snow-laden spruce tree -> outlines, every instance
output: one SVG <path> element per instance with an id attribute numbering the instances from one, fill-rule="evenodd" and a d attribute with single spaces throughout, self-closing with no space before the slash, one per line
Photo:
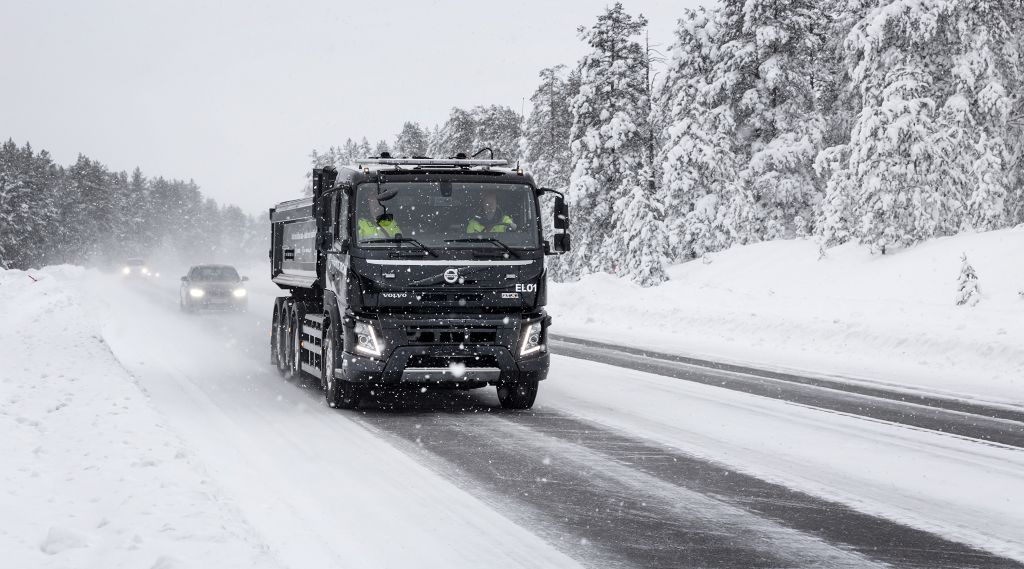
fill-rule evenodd
<path id="1" fill-rule="evenodd" d="M 1019 28 L 1021 13 L 1019 2 L 996 0 L 969 3 L 940 0 L 898 0 L 875 6 L 853 28 L 845 42 L 852 83 L 861 95 L 863 108 L 851 130 L 850 143 L 827 150 L 818 160 L 830 172 L 820 233 L 832 243 L 851 236 L 879 251 L 966 229 L 989 229 L 1006 224 L 1007 200 L 1019 159 L 1016 153 L 1012 109 L 1021 81 Z"/>
<path id="2" fill-rule="evenodd" d="M 570 140 L 573 118 L 570 104 L 579 91 L 579 77 L 576 71 L 569 72 L 564 65 L 543 69 L 540 73 L 540 83 L 531 97 L 532 109 L 527 119 L 520 145 L 524 159 L 524 166 L 530 170 L 537 184 L 565 191 L 572 170 Z M 569 279 L 569 268 L 563 257 L 552 257 L 547 264 L 548 275 L 556 281 Z M 554 232 L 551 213 L 553 198 L 549 195 L 541 198 L 542 219 L 545 236 Z"/>
<path id="3" fill-rule="evenodd" d="M 492 148 L 495 159 L 506 159 L 513 163 L 519 159 L 519 142 L 522 135 L 523 120 L 521 115 L 509 107 L 497 105 L 479 106 L 473 109 L 473 117 L 475 124 L 475 136 L 473 142 L 473 149 L 468 153 L 472 154 L 485 147 Z M 485 153 L 479 158 L 489 158 L 489 154 Z"/>
<path id="4" fill-rule="evenodd" d="M 572 91 L 574 87 L 578 90 L 578 79 L 573 81 L 563 64 L 554 67 L 543 69 L 540 73 L 540 83 L 531 97 L 532 109 L 526 122 L 523 139 L 524 161 L 538 184 L 559 189 L 568 185 L 570 172 L 570 135 L 572 127 L 572 113 L 570 105 L 576 93 Z"/>
<path id="5" fill-rule="evenodd" d="M 427 135 L 422 126 L 416 122 L 405 122 L 401 132 L 397 135 L 394 148 L 394 154 L 398 157 L 405 157 L 422 156 L 426 155 L 428 143 Z"/>
<path id="6" fill-rule="evenodd" d="M 29 144 L 19 147 L 11 139 L 0 146 L 0 259 L 8 262 L 10 267 L 23 268 L 41 264 L 40 260 L 48 252 L 46 246 L 58 213 L 55 200 L 56 188 L 60 173 L 45 150 L 36 154 Z"/>
<path id="7" fill-rule="evenodd" d="M 666 196 L 666 223 L 671 243 L 671 257 L 676 261 L 728 247 L 730 230 L 724 224 L 722 204 L 728 202 L 737 190 L 737 160 L 733 151 L 735 127 L 731 108 L 725 104 L 720 87 L 709 84 L 718 54 L 717 26 L 712 16 L 700 8 L 696 11 L 686 10 L 679 21 L 676 36 L 668 58 L 664 82 L 658 87 L 655 112 L 661 115 L 657 122 L 664 125 L 660 138 L 663 142 L 655 159 L 661 165 L 662 181 Z"/>
<path id="8" fill-rule="evenodd" d="M 822 140 L 823 120 L 817 108 L 814 78 L 821 75 L 817 63 L 828 18 L 820 2 L 809 0 L 725 0 L 720 17 L 722 40 L 715 77 L 727 92 L 735 120 L 737 152 L 745 162 L 740 174 L 741 190 L 732 197 L 730 221 L 737 241 L 741 243 L 791 236 L 807 230 L 807 226 L 797 227 L 798 221 L 814 220 L 820 193 L 813 165 Z"/>
<path id="9" fill-rule="evenodd" d="M 570 178 L 569 199 L 575 209 L 574 250 L 568 262 L 570 271 L 576 275 L 601 271 L 622 273 L 645 287 L 666 280 L 667 239 L 663 224 L 663 203 L 656 189 L 650 188 L 650 157 L 645 159 L 650 138 L 649 125 L 650 101 L 647 52 L 638 41 L 646 26 L 646 19 L 627 14 L 621 4 L 617 3 L 605 11 L 591 28 L 581 28 L 580 37 L 591 48 L 579 64 L 580 90 L 572 105 L 573 117 L 571 154 L 574 168 Z"/>
<path id="10" fill-rule="evenodd" d="M 955 300 L 957 305 L 963 305 L 974 306 L 980 301 L 980 289 L 977 275 L 973 267 L 969 264 L 966 254 L 963 254 L 961 259 L 962 263 L 957 288 L 957 292 Z"/>
<path id="11" fill-rule="evenodd" d="M 475 152 L 474 145 L 476 134 L 476 120 L 471 112 L 454 106 L 450 111 L 449 116 L 440 130 L 435 146 L 431 151 L 433 156 L 444 158 L 452 157 L 461 152 L 469 155 Z"/>

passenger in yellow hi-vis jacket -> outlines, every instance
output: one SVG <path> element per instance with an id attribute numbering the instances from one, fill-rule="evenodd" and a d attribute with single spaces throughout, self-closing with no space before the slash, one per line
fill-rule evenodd
<path id="1" fill-rule="evenodd" d="M 367 192 L 366 207 L 364 211 L 364 215 L 357 220 L 357 230 L 359 239 L 384 238 L 389 238 L 394 237 L 402 231 L 394 220 L 385 220 L 377 221 L 378 217 L 384 212 L 384 208 L 376 198 L 376 194 L 372 192 Z"/>
<path id="2" fill-rule="evenodd" d="M 473 217 L 468 221 L 466 231 L 468 233 L 476 233 L 487 232 L 492 233 L 505 232 L 510 230 L 514 231 L 517 227 L 510 216 L 504 214 L 498 210 L 497 195 L 495 191 L 491 190 L 487 190 L 483 192 L 482 201 L 482 209 L 481 213 Z"/>

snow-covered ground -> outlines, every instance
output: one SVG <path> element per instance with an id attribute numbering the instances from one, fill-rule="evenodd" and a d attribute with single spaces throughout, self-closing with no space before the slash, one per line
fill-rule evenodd
<path id="1" fill-rule="evenodd" d="M 0 470 L 0 549 L 5 567 L 140 567 L 165 569 L 208 566 L 209 559 L 217 559 L 217 567 L 277 567 L 277 560 L 209 476 L 191 448 L 171 429 L 114 355 L 101 335 L 100 320 L 83 305 L 82 287 L 87 272 L 76 267 L 56 267 L 36 272 L 0 271 Z"/>
<path id="2" fill-rule="evenodd" d="M 0 551 L 8 552 L 12 567 L 231 567 L 574 567 L 559 544 L 514 521 L 520 518 L 473 493 L 369 427 L 354 413 L 329 410 L 317 392 L 283 380 L 268 364 L 266 319 L 275 290 L 255 271 L 249 314 L 184 315 L 177 311 L 176 280 L 127 288 L 115 277 L 63 266 L 36 272 L 0 271 L 0 427 L 6 435 L 0 440 Z M 572 415 L 861 510 L 1024 561 L 1024 452 L 633 371 L 556 356 L 536 409 Z M 490 428 L 524 430 L 510 414 L 489 420 Z M 567 443 L 537 435 L 537 444 L 549 444 L 555 462 Z M 492 389 L 473 392 L 482 405 L 496 406 Z M 997 292 L 989 287 L 985 301 L 975 311 L 983 310 Z M 983 255 L 976 264 L 985 284 Z"/>
<path id="3" fill-rule="evenodd" d="M 553 314 L 556 333 L 667 352 L 880 383 L 991 402 L 1024 405 L 1024 299 L 1017 293 L 1024 288 L 1024 232 L 1021 228 L 936 239 L 907 250 L 872 256 L 865 247 L 850 244 L 830 249 L 822 260 L 817 245 L 811 240 L 776 241 L 734 248 L 709 256 L 710 263 L 698 260 L 673 267 L 669 283 L 646 290 L 611 275 L 592 275 L 574 283 L 551 284 L 548 310 Z M 978 273 L 982 297 L 977 307 L 954 305 L 963 252 Z"/>

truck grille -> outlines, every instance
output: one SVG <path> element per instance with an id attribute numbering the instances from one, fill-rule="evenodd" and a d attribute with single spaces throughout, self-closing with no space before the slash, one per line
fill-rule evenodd
<path id="1" fill-rule="evenodd" d="M 461 329 L 434 327 L 410 327 L 405 330 L 409 344 L 427 345 L 434 344 L 494 344 L 497 340 L 497 330 L 493 328 L 483 328 Z"/>
<path id="2" fill-rule="evenodd" d="M 493 356 L 488 355 L 472 356 L 437 356 L 417 355 L 411 357 L 406 366 L 408 368 L 447 368 L 453 364 L 461 364 L 468 368 L 494 368 L 499 367 L 497 359 Z"/>
<path id="3" fill-rule="evenodd" d="M 472 302 L 474 303 L 483 301 L 483 295 L 476 293 L 423 293 L 416 296 L 417 300 L 425 302 Z"/>

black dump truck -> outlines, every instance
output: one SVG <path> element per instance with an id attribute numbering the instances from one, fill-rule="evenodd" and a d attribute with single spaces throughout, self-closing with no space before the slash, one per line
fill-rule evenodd
<path id="1" fill-rule="evenodd" d="M 548 372 L 545 256 L 567 252 L 570 247 L 568 207 L 561 192 L 537 187 L 529 174 L 501 160 L 450 159 L 398 159 L 387 156 L 358 160 L 352 167 L 313 169 L 311 197 L 284 202 L 271 209 L 271 277 L 276 284 L 290 293 L 274 302 L 270 359 L 284 375 L 297 378 L 307 373 L 319 380 L 329 406 L 354 409 L 374 386 L 445 386 L 468 389 L 494 385 L 503 408 L 521 409 L 533 406 L 539 385 Z M 554 193 L 551 241 L 544 239 L 539 197 Z"/>

